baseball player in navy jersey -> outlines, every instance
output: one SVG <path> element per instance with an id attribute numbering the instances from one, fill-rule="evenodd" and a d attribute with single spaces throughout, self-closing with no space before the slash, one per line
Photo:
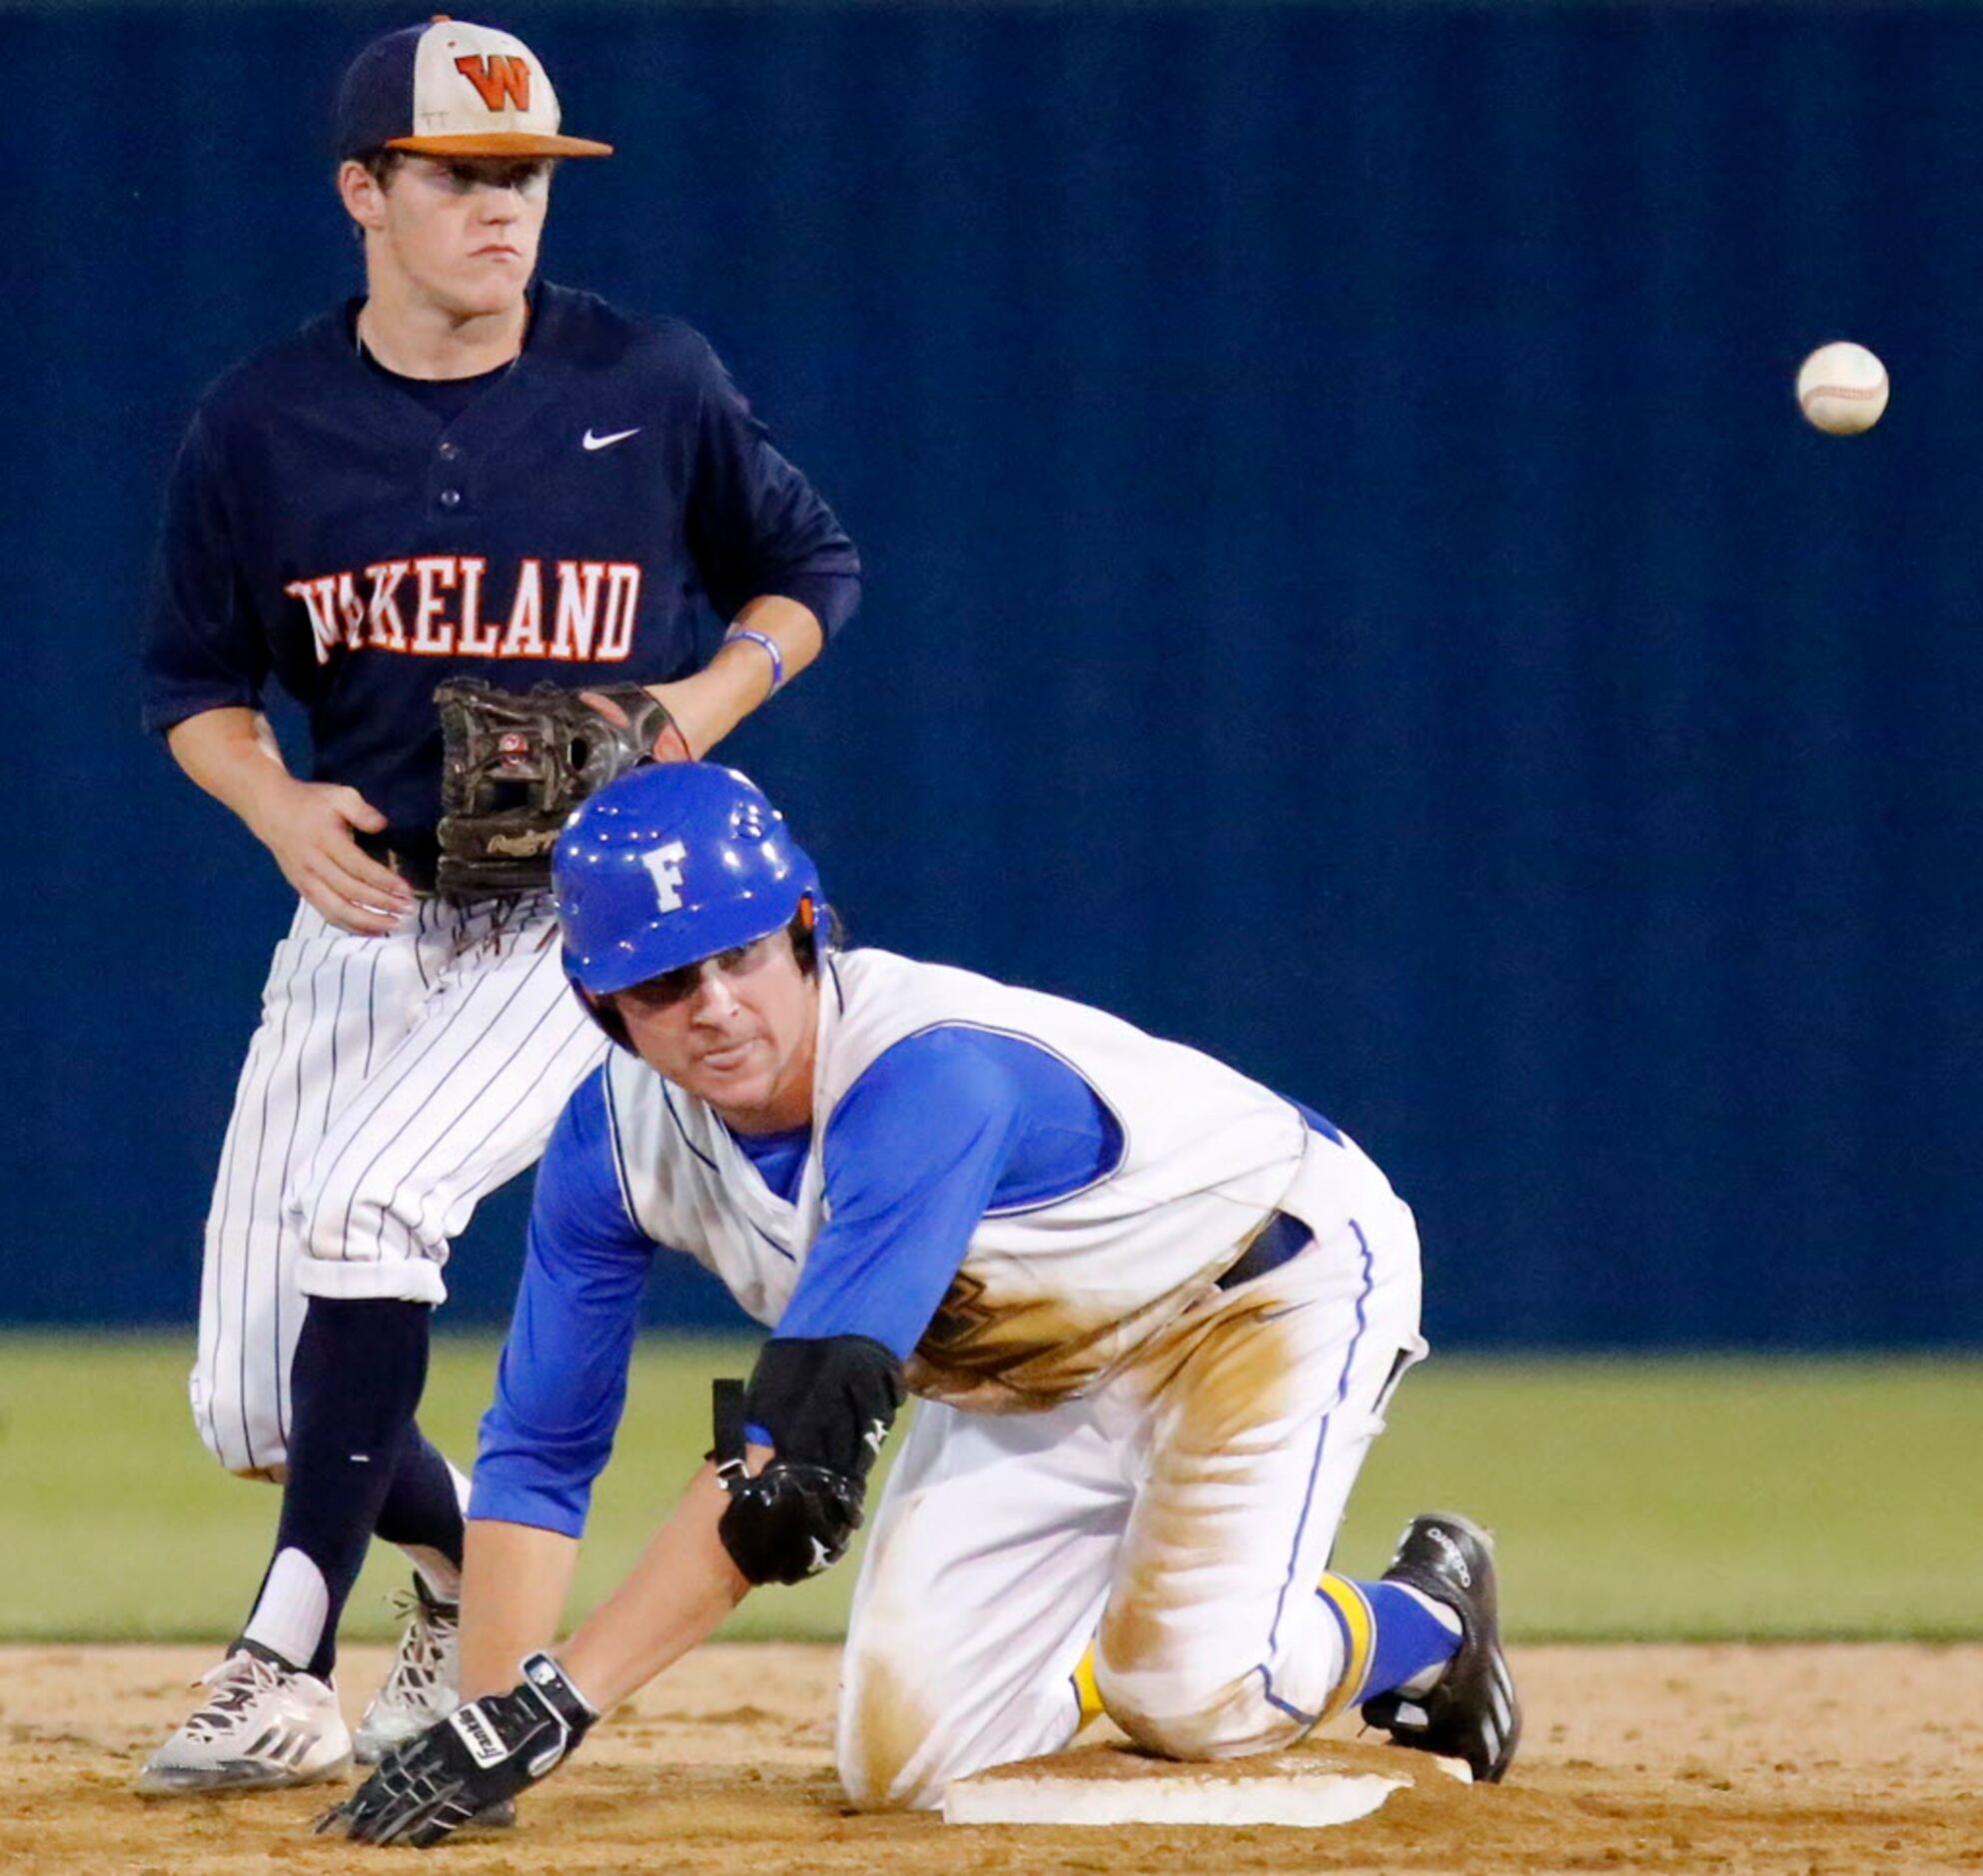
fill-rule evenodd
<path id="1" fill-rule="evenodd" d="M 1501 1778 L 1519 1738 L 1488 1538 L 1464 1517 L 1416 1517 L 1381 1581 L 1355 1582 L 1327 1568 L 1349 1492 L 1399 1377 L 1422 1356 L 1418 1243 L 1412 1217 L 1373 1162 L 1328 1120 L 1212 1059 L 1079 1004 L 872 949 L 837 950 L 814 867 L 761 792 L 736 772 L 700 762 L 635 770 L 583 803 L 558 841 L 553 869 L 566 973 L 615 1049 L 568 1102 L 538 1171 L 525 1271 L 475 1472 L 464 1599 L 464 1706 L 385 1760 L 321 1825 L 370 1841 L 427 1844 L 553 1769 L 596 1719 L 699 1642 L 754 1583 L 794 1581 L 834 1562 L 861 1521 L 868 1469 L 907 1391 L 920 1405 L 880 1504 L 851 1609 L 838 1722 L 838 1771 L 857 1805 L 932 1807 L 955 1778 L 1066 1745 L 1091 1698 L 1144 1748 L 1183 1759 L 1218 1759 L 1284 1747 L 1352 1704 L 1401 1743 L 1465 1759 L 1478 1779 Z M 718 1393 L 714 1451 L 623 1584 L 551 1655 L 594 1480 L 614 1438 L 643 1282 L 659 1253 L 693 1256 L 771 1331 L 745 1390 Z"/>
<path id="2" fill-rule="evenodd" d="M 337 188 L 364 246 L 364 293 L 225 376 L 199 407 L 174 468 L 144 655 L 146 714 L 184 770 L 261 838 L 301 901 L 272 965 L 224 1146 L 207 1229 L 193 1406 L 202 1438 L 228 1469 L 284 1484 L 275 1551 L 248 1618 L 197 1710 L 147 1763 L 139 1788 L 167 1792 L 304 1783 L 343 1771 L 355 1750 L 331 1683 L 340 1613 L 375 1531 L 415 1562 L 411 1620 L 392 1673 L 357 1730 L 357 1756 L 371 1759 L 453 1708 L 465 1483 L 415 1423 L 449 1244 L 484 1195 L 537 1158 L 560 1107 L 608 1046 L 563 983 L 548 889 L 435 894 L 441 743 L 434 697 L 439 680 L 473 677 L 515 692 L 552 678 L 663 760 L 698 756 L 814 657 L 857 602 L 858 558 L 831 512 L 769 441 L 701 337 L 679 324 L 641 322 L 535 276 L 553 164 L 610 150 L 560 132 L 558 103 L 540 61 L 508 34 L 445 18 L 379 39 L 347 71 L 337 105 Z M 290 774 L 261 711 L 272 680 L 307 709 L 314 766 Z M 697 669 L 692 630 L 705 603 L 729 626 L 720 650 Z"/>

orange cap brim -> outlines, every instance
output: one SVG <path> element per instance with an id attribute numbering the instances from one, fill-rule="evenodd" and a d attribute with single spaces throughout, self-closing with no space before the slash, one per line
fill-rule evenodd
<path id="1" fill-rule="evenodd" d="M 555 134 L 515 132 L 488 132 L 453 136 L 395 138 L 383 147 L 442 158 L 483 156 L 499 157 L 552 156 L 570 158 L 603 157 L 613 154 L 613 145 Z"/>

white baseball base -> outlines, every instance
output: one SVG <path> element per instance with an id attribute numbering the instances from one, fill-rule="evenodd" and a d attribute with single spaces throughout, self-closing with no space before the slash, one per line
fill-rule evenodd
<path id="1" fill-rule="evenodd" d="M 1378 1810 L 1395 1791 L 1412 1786 L 1415 1774 L 1434 1768 L 1465 1783 L 1472 1780 L 1463 1762 L 1411 1754 L 1412 1768 L 1376 1772 L 1313 1749 L 1207 1764 L 1183 1765 L 1107 1744 L 999 1767 L 954 1783 L 946 1790 L 941 1813 L 948 1824 L 989 1825 L 1113 1826 L 1122 1824 L 1329 1827 L 1353 1822 Z"/>

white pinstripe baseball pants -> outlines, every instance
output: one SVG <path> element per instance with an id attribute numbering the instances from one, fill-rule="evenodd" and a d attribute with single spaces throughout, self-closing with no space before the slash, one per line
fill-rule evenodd
<path id="1" fill-rule="evenodd" d="M 450 1239 L 464 1229 L 480 1199 L 537 1159 L 564 1101 L 610 1046 L 565 985 L 548 895 L 456 907 L 424 896 L 395 933 L 381 939 L 344 933 L 301 903 L 289 934 L 276 948 L 224 1145 L 205 1237 L 198 1353 L 190 1384 L 194 1413 L 204 1442 L 230 1471 L 280 1477 L 288 1440 L 290 1366 L 308 1295 L 441 1303 Z"/>

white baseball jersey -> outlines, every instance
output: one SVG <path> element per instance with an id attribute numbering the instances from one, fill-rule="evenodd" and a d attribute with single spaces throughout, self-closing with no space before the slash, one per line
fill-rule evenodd
<path id="1" fill-rule="evenodd" d="M 913 1392 L 979 1409 L 1037 1407 L 1084 1392 L 1204 1294 L 1278 1208 L 1309 1221 L 1318 1204 L 1313 1180 L 1301 1180 L 1310 1135 L 1300 1112 L 1283 1098 L 1197 1050 L 1157 1039 L 1100 1010 L 955 969 L 865 948 L 840 955 L 822 988 L 812 1139 L 823 1141 L 839 1100 L 890 1046 L 936 1026 L 972 1028 L 1031 1041 L 1077 1071 L 1113 1116 L 1122 1134 L 1121 1160 L 1084 1189 L 1035 1207 L 987 1213 L 975 1232 L 948 1301 L 908 1365 Z M 767 1186 L 717 1115 L 623 1051 L 609 1062 L 606 1084 L 629 1215 L 653 1240 L 691 1255 L 717 1275 L 756 1321 L 776 1326 L 824 1219 L 825 1171 L 815 1145 L 791 1203 Z"/>

